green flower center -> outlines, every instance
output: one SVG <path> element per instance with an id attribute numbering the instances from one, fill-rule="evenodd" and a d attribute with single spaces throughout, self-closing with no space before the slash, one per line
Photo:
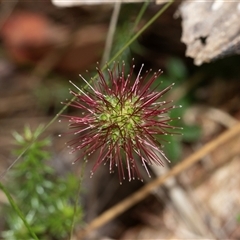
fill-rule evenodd
<path id="1" fill-rule="evenodd" d="M 102 111 L 98 118 L 102 123 L 101 131 L 108 131 L 110 138 L 114 141 L 119 140 L 121 144 L 126 138 L 134 138 L 136 132 L 142 122 L 141 117 L 141 111 L 135 111 L 138 110 L 139 103 L 136 102 L 138 98 L 127 99 L 121 100 L 114 96 L 107 96 L 106 99 L 108 102 L 108 104 L 104 104 Z"/>

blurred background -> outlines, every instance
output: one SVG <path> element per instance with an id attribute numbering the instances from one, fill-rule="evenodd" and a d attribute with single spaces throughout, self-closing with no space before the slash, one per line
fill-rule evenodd
<path id="1" fill-rule="evenodd" d="M 96 75 L 95 68 L 97 62 L 104 63 L 117 53 L 164 5 L 153 1 L 146 5 L 146 10 L 136 26 L 136 20 L 145 3 L 138 1 L 123 3 L 106 3 L 100 2 L 96 5 L 89 1 L 71 4 L 71 1 L 63 6 L 57 1 L 44 0 L 32 1 L 1 1 L 0 2 L 0 163 L 1 181 L 11 189 L 14 200 L 32 198 L 31 190 L 48 194 L 45 190 L 37 190 L 36 185 L 30 187 L 27 173 L 32 171 L 30 165 L 20 164 L 30 158 L 27 151 L 9 171 L 8 168 L 20 154 L 17 150 L 23 150 L 34 136 L 34 132 L 41 124 L 47 125 L 63 107 L 61 102 L 71 98 L 68 88 L 73 88 L 69 80 L 80 86 L 85 86 L 78 74 L 82 74 L 87 77 Z M 151 179 L 144 175 L 144 182 L 136 181 L 120 185 L 117 173 L 109 175 L 107 166 L 101 166 L 91 179 L 89 175 L 95 159 L 85 165 L 79 198 L 80 212 L 72 239 L 79 239 L 78 231 L 102 213 L 142 187 L 153 179 L 167 172 L 174 166 L 225 131 L 233 127 L 240 120 L 240 68 L 239 43 L 240 29 L 238 3 L 226 3 L 222 5 L 215 1 L 204 3 L 198 6 L 185 2 L 176 1 L 128 47 L 116 60 L 125 61 L 129 68 L 134 57 L 138 72 L 140 64 L 145 63 L 145 69 L 164 70 L 159 80 L 163 82 L 160 89 L 174 82 L 175 86 L 165 98 L 183 106 L 171 112 L 171 117 L 180 117 L 179 126 L 183 127 L 182 135 L 168 137 L 164 150 L 172 163 L 163 167 L 151 167 Z M 164 185 L 142 201 L 108 223 L 90 233 L 85 239 L 174 239 L 187 238 L 240 239 L 240 135 L 224 144 L 176 177 L 166 181 Z M 71 136 L 63 134 L 69 130 L 66 122 L 55 120 L 41 135 L 42 144 L 35 146 L 32 153 L 41 152 L 34 160 L 40 159 L 34 173 L 45 177 L 34 181 L 50 181 L 57 185 L 45 184 L 51 192 L 58 191 L 62 185 L 65 190 L 54 195 L 69 197 L 65 202 L 72 203 L 78 194 L 77 187 L 82 168 L 82 162 L 71 165 L 76 156 L 69 154 L 65 144 Z M 0 231 L 6 239 L 27 239 L 26 231 L 13 212 L 9 212 L 9 203 L 3 192 L 0 192 L 0 211 L 4 217 L 0 219 Z M 48 223 L 29 220 L 39 233 L 40 239 L 67 239 L 70 231 L 69 225 L 62 226 L 73 209 L 62 207 L 61 211 L 67 214 Z M 114 17 L 116 21 L 110 54 L 103 59 L 110 22 Z M 48 158 L 46 174 L 40 171 L 42 158 Z M 76 109 L 68 108 L 63 114 L 79 114 Z M 31 202 L 36 209 L 43 203 L 36 197 L 36 203 Z M 51 197 L 47 204 L 55 204 L 55 198 Z M 56 235 L 64 226 L 67 232 Z M 24 209 L 24 199 L 18 205 Z M 35 213 L 32 218 L 41 218 Z M 76 179 L 70 179 L 69 175 L 74 175 Z M 47 155 L 41 153 L 46 150 Z M 50 206 L 47 212 L 51 213 Z M 27 214 L 31 209 L 26 209 Z"/>

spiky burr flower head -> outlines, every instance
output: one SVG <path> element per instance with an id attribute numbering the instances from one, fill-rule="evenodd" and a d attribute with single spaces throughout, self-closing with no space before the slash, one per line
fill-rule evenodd
<path id="1" fill-rule="evenodd" d="M 148 71 L 141 77 L 141 73 L 144 65 L 142 65 L 136 78 L 132 70 L 136 67 L 132 65 L 129 75 L 125 73 L 125 62 L 121 64 L 116 64 L 105 72 L 103 72 L 97 67 L 98 79 L 92 79 L 92 85 L 80 75 L 87 85 L 87 90 L 78 88 L 75 84 L 72 83 L 78 91 L 69 90 L 71 94 L 74 95 L 74 99 L 69 105 L 82 110 L 82 115 L 78 116 L 64 116 L 69 118 L 69 126 L 75 136 L 75 138 L 67 143 L 71 149 L 71 153 L 80 151 L 80 155 L 76 160 L 86 159 L 95 152 L 97 157 L 95 164 L 92 170 L 92 175 L 102 163 L 109 165 L 109 171 L 112 172 L 118 168 L 120 183 L 127 177 L 129 181 L 136 178 L 141 179 L 137 162 L 139 162 L 147 172 L 150 177 L 147 165 L 156 164 L 163 165 L 163 159 L 169 161 L 162 150 L 162 145 L 156 138 L 157 135 L 163 135 L 172 134 L 171 129 L 176 129 L 169 123 L 173 120 L 169 118 L 168 113 L 175 106 L 168 102 L 161 100 L 162 96 L 171 89 L 174 83 L 159 92 L 155 89 L 151 89 L 152 84 L 154 83 L 162 72 L 161 70 L 152 74 Z"/>

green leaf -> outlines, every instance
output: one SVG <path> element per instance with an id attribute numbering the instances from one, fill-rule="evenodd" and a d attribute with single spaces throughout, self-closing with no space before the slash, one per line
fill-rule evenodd
<path id="1" fill-rule="evenodd" d="M 183 135 L 182 137 L 183 141 L 188 142 L 193 142 L 199 139 L 201 135 L 201 128 L 199 126 L 195 125 L 189 126 L 190 125 L 186 125 L 182 128 L 184 129 L 181 131 Z"/>
<path id="2" fill-rule="evenodd" d="M 186 67 L 181 59 L 175 58 L 170 58 L 167 64 L 167 71 L 170 78 L 178 80 L 184 80 L 187 76 L 188 75 Z"/>
<path id="3" fill-rule="evenodd" d="M 168 158 L 169 160 L 174 162 L 179 160 L 181 156 L 182 152 L 182 149 L 180 139 L 178 136 L 174 135 L 175 136 L 167 135 L 160 138 L 167 142 L 163 144 L 164 146 L 164 148 L 162 149 Z"/>
<path id="4" fill-rule="evenodd" d="M 14 137 L 17 143 L 21 144 L 24 143 L 24 139 L 18 132 L 14 131 L 12 134 Z"/>

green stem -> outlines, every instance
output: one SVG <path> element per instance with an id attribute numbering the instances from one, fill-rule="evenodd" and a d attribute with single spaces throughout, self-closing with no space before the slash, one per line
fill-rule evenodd
<path id="1" fill-rule="evenodd" d="M 121 2 L 115 2 L 114 8 L 111 19 L 108 32 L 104 50 L 101 62 L 101 66 L 104 66 L 105 63 L 109 58 L 111 52 L 114 36 L 116 30 L 117 22 L 118 20 L 121 7 Z"/>
<path id="2" fill-rule="evenodd" d="M 168 8 L 174 1 L 174 0 L 170 1 L 164 6 L 164 7 L 159 10 L 157 14 L 152 17 L 136 34 L 128 41 L 127 42 L 124 47 L 117 52 L 108 63 L 109 64 L 111 63 L 124 52 L 124 50 L 138 38 L 152 23 Z M 106 65 L 105 67 L 101 70 L 105 70 L 106 69 Z"/>
<path id="3" fill-rule="evenodd" d="M 22 220 L 25 226 L 28 230 L 29 232 L 35 240 L 39 240 L 35 233 L 33 232 L 31 228 L 21 211 L 16 204 L 12 197 L 8 191 L 3 185 L 0 181 L 0 188 L 5 194 L 6 195 L 11 206 Z"/>
<path id="4" fill-rule="evenodd" d="M 149 4 L 149 1 L 147 1 L 143 4 L 142 8 L 141 8 L 139 13 L 135 21 L 133 28 L 133 34 L 135 30 L 136 30 L 137 26 L 139 23 L 141 19 Z"/>
<path id="5" fill-rule="evenodd" d="M 84 165 L 83 163 L 80 176 L 79 187 L 78 185 L 77 195 L 75 200 L 74 209 L 74 214 L 72 219 L 71 228 L 70 236 L 69 240 L 72 240 L 73 239 L 73 235 L 75 223 L 77 211 L 79 202 L 78 202 L 81 190 L 81 188 L 83 180 L 84 174 L 84 170 L 86 165 L 86 161 L 84 161 Z"/>

